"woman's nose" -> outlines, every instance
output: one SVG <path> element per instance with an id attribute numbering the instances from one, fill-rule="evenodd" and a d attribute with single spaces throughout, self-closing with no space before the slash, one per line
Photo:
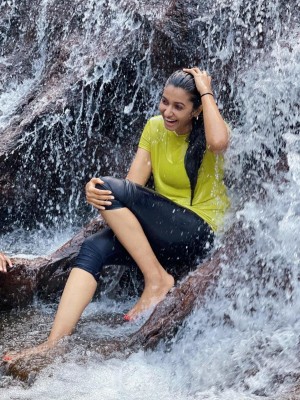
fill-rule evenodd
<path id="1" fill-rule="evenodd" d="M 166 116 L 170 116 L 173 115 L 173 110 L 171 105 L 168 105 L 165 110 L 165 114 Z"/>

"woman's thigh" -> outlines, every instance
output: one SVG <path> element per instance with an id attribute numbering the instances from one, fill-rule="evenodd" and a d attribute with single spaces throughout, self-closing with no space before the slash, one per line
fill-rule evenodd
<path id="1" fill-rule="evenodd" d="M 211 247 L 213 242 L 214 235 L 209 225 L 195 213 L 190 210 L 180 206 L 152 190 L 133 183 L 127 180 L 120 179 L 109 177 L 104 177 L 105 188 L 111 190 L 116 199 L 108 209 L 112 209 L 126 207 L 130 209 L 139 221 L 158 259 L 165 264 L 169 262 L 175 263 L 189 262 L 198 258 L 203 258 Z"/>

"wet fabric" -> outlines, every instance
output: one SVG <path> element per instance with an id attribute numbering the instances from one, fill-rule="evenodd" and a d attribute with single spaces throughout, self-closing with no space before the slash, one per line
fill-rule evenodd
<path id="1" fill-rule="evenodd" d="M 110 206 L 106 206 L 107 211 L 127 207 L 137 217 L 154 252 L 161 264 L 165 267 L 187 263 L 194 264 L 204 257 L 212 246 L 214 234 L 210 226 L 194 212 L 175 203 L 154 191 L 127 180 L 110 177 L 103 177 L 104 185 L 97 185 L 99 189 L 110 190 L 115 198 Z M 134 263 L 131 257 L 120 243 L 109 227 L 87 238 L 82 245 L 74 266 L 84 269 L 92 274 L 98 282 L 103 265 L 129 265 Z"/>
<path id="2" fill-rule="evenodd" d="M 188 144 L 188 134 L 184 135 L 178 135 L 174 132 L 170 131 L 165 128 L 162 116 L 156 116 L 149 119 L 143 131 L 139 144 L 139 146 L 151 154 L 151 163 L 155 189 L 159 193 L 167 197 L 176 203 L 191 210 L 196 213 L 210 225 L 214 231 L 219 230 L 222 226 L 224 218 L 224 214 L 229 205 L 229 201 L 223 180 L 224 176 L 224 160 L 222 155 L 217 155 L 206 149 L 198 174 L 197 182 L 192 207 L 190 204 L 191 193 L 189 180 L 184 165 L 184 160 Z"/>

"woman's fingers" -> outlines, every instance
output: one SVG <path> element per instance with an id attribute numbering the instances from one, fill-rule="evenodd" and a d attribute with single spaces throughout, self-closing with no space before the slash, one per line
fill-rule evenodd
<path id="1" fill-rule="evenodd" d="M 10 259 L 5 254 L 0 252 L 0 272 L 7 272 L 7 266 L 8 266 L 12 267 L 12 263 Z"/>
<path id="2" fill-rule="evenodd" d="M 112 204 L 111 200 L 113 200 L 113 198 L 112 196 L 106 197 L 104 196 L 100 198 L 96 197 L 87 197 L 87 202 L 92 205 L 97 207 L 100 206 L 110 205 Z"/>
<path id="3" fill-rule="evenodd" d="M 102 191 L 99 190 L 100 193 L 95 195 L 96 194 L 90 194 L 86 196 L 87 202 L 92 205 L 98 207 L 98 206 L 111 205 L 111 200 L 115 199 L 114 198 L 111 194 L 101 193 Z"/>
<path id="4" fill-rule="evenodd" d="M 115 199 L 114 198 L 111 191 L 107 190 L 103 190 L 98 187 L 96 187 L 96 185 L 100 185 L 100 186 L 105 183 L 99 178 L 92 178 L 86 185 L 86 198 L 87 202 L 96 208 L 101 210 L 105 210 L 105 206 L 108 206 L 112 204 L 111 200 Z"/>
<path id="5" fill-rule="evenodd" d="M 96 184 L 102 185 L 104 182 L 99 178 L 92 178 L 86 185 L 85 187 L 86 193 L 87 194 L 96 190 L 99 190 L 97 189 L 96 188 Z"/>
<path id="6" fill-rule="evenodd" d="M 87 200 L 102 201 L 106 201 L 114 199 L 114 197 L 109 190 L 103 190 L 95 188 L 90 188 L 92 189 L 88 190 L 86 194 Z"/>
<path id="7" fill-rule="evenodd" d="M 209 83 L 211 82 L 211 77 L 208 73 L 207 71 L 203 70 L 201 71 L 199 68 L 196 67 L 189 69 L 183 69 L 183 71 L 192 74 L 195 79 L 196 84 L 198 80 Z"/>
<path id="8" fill-rule="evenodd" d="M 197 67 L 194 67 L 190 68 L 184 68 L 183 71 L 186 72 L 190 73 L 194 75 L 198 75 L 199 73 L 199 75 L 210 76 L 208 72 L 205 70 L 201 70 Z"/>
<path id="9" fill-rule="evenodd" d="M 210 92 L 212 91 L 211 86 L 211 77 L 206 70 L 201 70 L 197 67 L 192 67 L 194 68 L 184 68 L 183 71 L 189 73 L 194 76 L 196 87 L 200 94 L 204 94 L 206 92 Z"/>

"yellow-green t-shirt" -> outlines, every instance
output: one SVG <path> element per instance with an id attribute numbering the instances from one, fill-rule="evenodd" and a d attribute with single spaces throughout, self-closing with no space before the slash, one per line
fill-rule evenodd
<path id="1" fill-rule="evenodd" d="M 226 193 L 226 188 L 223 181 L 224 174 L 223 169 L 224 160 L 222 155 L 216 155 L 212 152 L 206 149 L 198 174 L 198 178 L 192 205 L 190 205 L 191 194 L 190 183 L 184 165 L 184 159 L 188 144 L 187 139 L 188 135 L 178 135 L 174 132 L 166 129 L 163 120 L 161 116 L 155 116 L 148 121 L 144 129 L 138 146 L 150 152 L 151 157 L 152 171 L 154 179 L 155 190 L 176 203 L 193 211 L 206 221 L 212 228 L 215 232 L 222 225 L 224 214 L 229 204 L 229 200 Z"/>

